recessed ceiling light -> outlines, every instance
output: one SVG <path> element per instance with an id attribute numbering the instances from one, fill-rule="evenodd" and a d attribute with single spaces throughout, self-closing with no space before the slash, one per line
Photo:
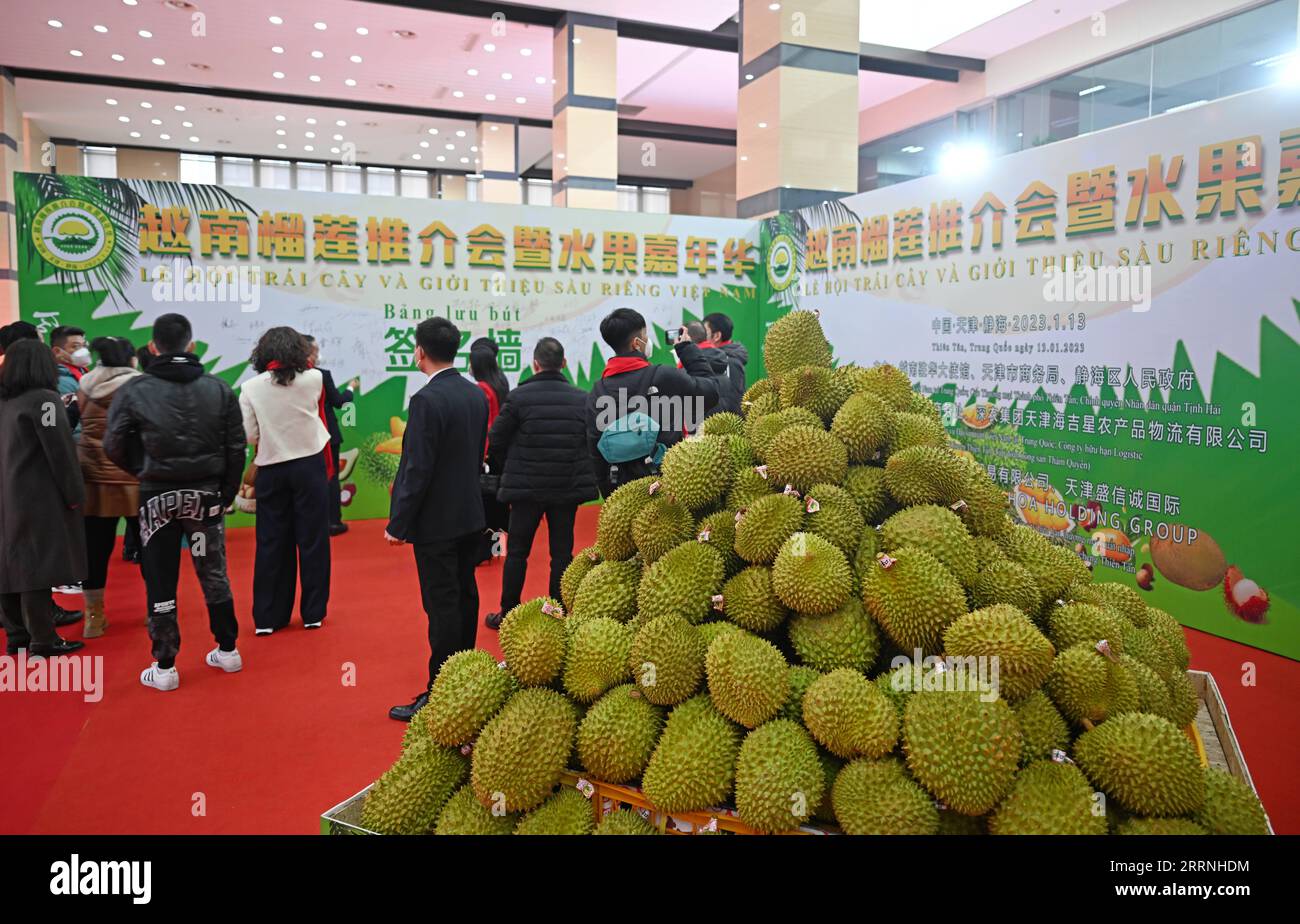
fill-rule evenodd
<path id="1" fill-rule="evenodd" d="M 533 51 L 529 48 L 520 48 L 520 54 L 525 57 L 530 57 Z"/>
<path id="2" fill-rule="evenodd" d="M 192 143 L 198 143 L 200 139 L 198 136 L 190 136 L 188 140 Z"/>
<path id="3" fill-rule="evenodd" d="M 485 100 L 490 102 L 496 100 L 496 95 L 491 93 L 485 94 Z"/>
<path id="4" fill-rule="evenodd" d="M 136 138 L 141 138 L 141 133 L 137 131 L 133 131 L 129 133 L 129 137 Z"/>
<path id="5" fill-rule="evenodd" d="M 742 161 L 748 161 L 748 156 L 746 155 L 742 155 L 740 159 Z"/>
<path id="6" fill-rule="evenodd" d="M 111 55 L 111 59 L 116 62 L 122 62 L 126 59 L 120 54 L 115 53 Z"/>
<path id="7" fill-rule="evenodd" d="M 193 128 L 193 123 L 188 121 L 184 121 L 181 125 L 185 128 Z"/>
<path id="8" fill-rule="evenodd" d="M 535 78 L 535 82 L 539 85 L 543 85 L 547 82 L 547 78 L 543 76 L 539 76 Z"/>
<path id="9" fill-rule="evenodd" d="M 473 152 L 477 153 L 478 151 L 478 146 L 471 146 L 470 150 Z"/>
<path id="10" fill-rule="evenodd" d="M 418 153 L 411 153 L 411 159 L 416 160 L 420 160 L 422 157 L 422 155 Z"/>
<path id="11" fill-rule="evenodd" d="M 312 82 L 320 82 L 322 78 L 318 75 L 310 75 L 308 79 Z"/>
<path id="12" fill-rule="evenodd" d="M 426 149 L 430 147 L 430 143 L 427 141 L 421 141 L 418 145 L 422 148 L 426 148 Z"/>
<path id="13" fill-rule="evenodd" d="M 304 145 L 304 151 L 310 152 L 314 151 L 314 147 L 311 145 Z"/>
<path id="14" fill-rule="evenodd" d="M 465 164 L 469 162 L 469 158 L 463 155 L 460 159 L 461 164 Z"/>
<path id="15" fill-rule="evenodd" d="M 46 22 L 50 27 L 58 29 L 58 28 L 62 28 L 63 24 L 62 22 L 56 19 L 51 19 Z"/>
<path id="16" fill-rule="evenodd" d="M 314 139 L 316 137 L 315 133 L 311 131 L 305 132 L 305 137 L 310 139 Z"/>
<path id="17" fill-rule="evenodd" d="M 350 56 L 349 60 L 353 63 L 357 64 L 362 63 L 362 56 L 354 54 Z"/>
<path id="18" fill-rule="evenodd" d="M 279 71 L 274 71 L 272 75 L 274 79 L 284 79 L 284 73 Z"/>
<path id="19" fill-rule="evenodd" d="M 455 151 L 455 145 L 452 143 L 445 144 L 445 149 L 451 151 Z"/>
<path id="20" fill-rule="evenodd" d="M 458 98 L 464 98 L 464 92 L 459 90 L 455 90 L 457 91 L 453 91 L 453 97 Z"/>
<path id="21" fill-rule="evenodd" d="M 97 24 L 92 27 L 95 32 L 103 34 L 109 32 L 108 27 L 101 25 Z"/>
<path id="22" fill-rule="evenodd" d="M 117 100 L 113 98 L 107 98 L 105 101 L 107 105 L 114 106 L 118 104 Z"/>
<path id="23" fill-rule="evenodd" d="M 73 49 L 69 51 L 70 56 L 79 57 L 83 56 L 83 52 L 77 49 Z"/>
<path id="24" fill-rule="evenodd" d="M 493 52 L 496 50 L 496 46 L 491 43 L 486 43 L 483 47 L 486 52 Z"/>
<path id="25" fill-rule="evenodd" d="M 157 126 L 162 124 L 162 120 L 155 118 L 150 120 L 153 125 Z"/>
<path id="26" fill-rule="evenodd" d="M 286 135 L 286 131 L 283 129 L 277 129 L 275 133 L 279 136 L 283 136 Z"/>
<path id="27" fill-rule="evenodd" d="M 503 72 L 501 75 L 501 79 L 508 81 L 512 79 L 512 74 L 508 72 Z"/>
<path id="28" fill-rule="evenodd" d="M 277 149 L 283 150 L 287 148 L 287 145 L 283 143 L 280 143 L 276 145 Z"/>
<path id="29" fill-rule="evenodd" d="M 358 26 L 355 31 L 359 35 L 364 36 L 368 35 L 368 28 L 363 26 Z"/>
<path id="30" fill-rule="evenodd" d="M 140 108 L 148 109 L 152 108 L 152 103 L 145 101 L 140 102 Z"/>
<path id="31" fill-rule="evenodd" d="M 779 11 L 781 7 L 780 3 L 774 3 L 769 3 L 769 10 L 774 11 Z"/>
<path id="32" fill-rule="evenodd" d="M 342 141 L 344 136 L 341 134 L 333 134 L 333 140 L 338 141 Z"/>
<path id="33" fill-rule="evenodd" d="M 156 57 L 151 59 L 152 63 L 157 66 L 164 66 L 166 62 L 162 57 Z"/>
<path id="34" fill-rule="evenodd" d="M 138 1 L 139 0 L 122 0 L 123 4 L 129 6 L 136 6 Z"/>
<path id="35" fill-rule="evenodd" d="M 176 104 L 173 109 L 178 112 L 182 112 L 186 111 L 186 107 L 184 105 Z"/>
<path id="36" fill-rule="evenodd" d="M 313 125 L 317 124 L 317 120 L 313 117 L 309 117 L 305 120 L 306 124 Z"/>
<path id="37" fill-rule="evenodd" d="M 346 127 L 347 123 L 345 120 L 340 119 L 335 122 L 336 126 L 341 127 Z"/>
<path id="38" fill-rule="evenodd" d="M 330 153 L 336 154 L 340 153 L 340 149 L 337 147 L 331 147 L 330 151 L 332 152 Z"/>
<path id="39" fill-rule="evenodd" d="M 525 97 L 520 96 L 515 98 L 515 102 L 518 104 L 526 104 L 527 101 Z"/>
<path id="40" fill-rule="evenodd" d="M 159 135 L 160 140 L 164 140 L 165 141 L 170 140 L 170 135 L 164 133 Z"/>
<path id="41" fill-rule="evenodd" d="M 572 41 L 572 44 L 577 45 L 581 44 L 582 41 L 580 37 L 574 37 Z"/>
<path id="42" fill-rule="evenodd" d="M 153 35 L 150 31 L 141 29 L 138 32 L 139 37 L 146 39 L 149 39 L 153 37 Z"/>
<path id="43" fill-rule="evenodd" d="M 498 126 L 494 124 L 490 125 L 490 131 L 491 131 L 495 132 L 499 130 L 499 126 Z"/>
<path id="44" fill-rule="evenodd" d="M 285 49 L 281 46 L 277 45 L 276 46 L 272 46 L 271 50 L 276 54 L 283 54 Z"/>
<path id="45" fill-rule="evenodd" d="M 327 30 L 327 23 L 320 21 L 318 21 L 313 24 L 315 29 L 322 31 Z"/>
<path id="46" fill-rule="evenodd" d="M 467 76 L 474 77 L 478 76 L 479 71 L 475 68 L 469 68 L 466 72 Z"/>
<path id="47" fill-rule="evenodd" d="M 321 59 L 324 57 L 324 53 L 318 50 L 313 50 L 310 56 L 316 59 Z"/>
<path id="48" fill-rule="evenodd" d="M 275 15 L 269 16 L 269 22 L 274 25 L 280 25 L 283 23 L 283 19 L 279 16 Z"/>
<path id="49" fill-rule="evenodd" d="M 439 162 L 445 162 L 446 159 L 444 155 L 438 155 L 435 159 Z"/>
<path id="50" fill-rule="evenodd" d="M 463 130 L 457 130 L 455 134 L 458 137 L 462 138 L 466 136 L 466 132 Z"/>
<path id="51" fill-rule="evenodd" d="M 130 118 L 126 116 L 119 116 L 117 121 L 124 123 L 130 123 Z"/>
<path id="52" fill-rule="evenodd" d="M 286 117 L 282 114 L 278 114 L 274 117 L 276 121 L 281 122 L 286 121 Z"/>
<path id="53" fill-rule="evenodd" d="M 758 128 L 763 129 L 767 128 L 769 124 L 764 121 L 760 121 L 758 124 Z"/>
<path id="54" fill-rule="evenodd" d="M 353 78 L 349 78 L 344 81 L 346 86 L 352 87 L 356 87 L 356 82 Z"/>
<path id="55" fill-rule="evenodd" d="M 436 128 L 429 128 L 427 131 L 428 134 L 433 135 L 437 135 L 440 131 Z"/>
<path id="56" fill-rule="evenodd" d="M 754 75 L 751 73 L 747 73 L 746 75 L 745 73 L 745 78 L 748 82 L 749 81 L 754 79 Z"/>

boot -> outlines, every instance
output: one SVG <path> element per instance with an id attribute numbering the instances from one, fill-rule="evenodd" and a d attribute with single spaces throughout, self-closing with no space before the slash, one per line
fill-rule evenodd
<path id="1" fill-rule="evenodd" d="M 104 608 L 104 589 L 84 589 L 84 598 L 86 606 L 85 619 L 83 635 L 83 639 L 92 639 L 102 636 L 108 625 Z"/>

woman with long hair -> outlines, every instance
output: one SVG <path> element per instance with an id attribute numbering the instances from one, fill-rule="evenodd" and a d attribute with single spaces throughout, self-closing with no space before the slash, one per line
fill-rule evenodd
<path id="1" fill-rule="evenodd" d="M 301 568 L 301 617 L 306 628 L 319 628 L 325 618 L 330 590 L 329 504 L 328 495 L 333 460 L 328 451 L 329 435 L 325 422 L 323 375 L 310 364 L 310 346 L 304 337 L 289 326 L 267 329 L 256 345 L 249 360 L 258 374 L 241 385 L 240 402 L 248 443 L 255 445 L 253 487 L 256 504 L 256 542 L 253 613 L 257 635 L 267 635 L 288 625 L 292 612 Z"/>
<path id="2" fill-rule="evenodd" d="M 81 410 L 82 433 L 78 445 L 78 456 L 86 489 L 84 516 L 88 570 L 83 586 L 85 605 L 85 623 L 83 637 L 89 639 L 101 636 L 107 627 L 104 599 L 108 567 L 115 545 L 119 518 L 127 518 L 127 532 L 134 530 L 139 508 L 139 481 L 114 463 L 104 453 L 103 443 L 109 412 L 114 396 L 122 386 L 140 374 L 135 368 L 135 348 L 129 340 L 116 337 L 96 337 L 89 347 L 99 363 L 83 375 L 79 383 L 78 404 Z"/>
<path id="3" fill-rule="evenodd" d="M 23 648 L 32 656 L 62 655 L 84 648 L 84 642 L 62 640 L 55 629 L 49 588 L 79 582 L 86 578 L 85 535 L 80 508 L 86 497 L 71 426 L 58 389 L 58 373 L 50 349 L 38 340 L 20 340 L 7 346 L 0 369 L 0 619 L 7 633 L 7 653 L 13 655 Z"/>
<path id="4" fill-rule="evenodd" d="M 488 425 L 490 429 L 509 393 L 509 384 L 498 363 L 499 345 L 489 337 L 480 337 L 471 343 L 469 355 L 470 372 L 488 401 Z M 484 490 L 483 497 L 486 525 L 483 539 L 480 544 L 479 564 L 492 560 L 496 535 L 507 528 L 509 517 L 509 506 L 497 499 L 495 492 Z M 488 463 L 488 453 L 485 445 L 485 467 Z"/>

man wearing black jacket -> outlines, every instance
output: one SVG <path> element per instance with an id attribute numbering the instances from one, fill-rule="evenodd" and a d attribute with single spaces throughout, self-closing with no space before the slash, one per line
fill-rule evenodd
<path id="1" fill-rule="evenodd" d="M 577 505 L 597 498 L 596 480 L 588 462 L 585 423 L 586 393 L 569 383 L 562 371 L 566 364 L 562 345 L 554 338 L 544 337 L 536 344 L 532 365 L 533 375 L 510 392 L 490 430 L 488 444 L 493 470 L 502 472 L 498 499 L 510 504 L 506 561 L 504 565 L 500 610 L 485 617 L 488 628 L 497 629 L 504 615 L 519 604 L 534 536 L 543 516 L 547 522 L 550 558 L 549 596 L 560 601 L 560 578 L 572 558 Z"/>
<path id="2" fill-rule="evenodd" d="M 708 410 L 719 401 L 719 384 L 702 350 L 690 340 L 684 328 L 676 332 L 674 347 L 683 369 L 650 363 L 646 356 L 651 349 L 644 317 L 633 309 L 620 307 L 600 322 L 601 337 L 616 353 L 607 363 L 602 377 L 593 387 L 587 401 L 587 435 L 590 458 L 602 496 L 608 496 L 616 486 L 657 471 L 657 464 L 640 460 L 611 464 L 597 447 L 601 435 L 611 424 L 644 407 L 659 426 L 658 441 L 665 449 L 679 442 L 688 430 L 697 428 Z"/>
<path id="3" fill-rule="evenodd" d="M 141 564 L 147 592 L 149 632 L 155 664 L 141 672 L 141 683 L 162 691 L 176 690 L 180 676 L 174 664 L 180 645 L 176 595 L 183 540 L 188 539 L 189 551 L 204 595 L 216 648 L 209 652 L 204 663 L 228 673 L 242 670 L 242 659 L 235 645 L 238 629 L 226 566 L 223 513 L 236 496 L 244 466 L 246 442 L 239 404 L 233 390 L 223 380 L 206 373 L 195 354 L 190 322 L 180 314 L 163 314 L 153 325 L 151 349 L 158 356 L 144 373 L 118 389 L 111 407 L 102 447 L 113 462 L 140 479 Z"/>
<path id="4" fill-rule="evenodd" d="M 342 436 L 336 412 L 353 401 L 358 380 L 354 378 L 343 391 L 338 389 L 330 371 L 320 366 L 320 347 L 313 336 L 304 335 L 312 347 L 310 363 L 321 372 L 323 378 L 324 400 L 324 416 L 330 439 L 330 449 L 334 462 L 333 472 L 329 485 L 329 535 L 336 536 L 348 531 L 348 526 L 342 521 L 341 506 L 341 490 L 339 478 Z"/>
<path id="5" fill-rule="evenodd" d="M 410 703 L 392 707 L 389 716 L 407 722 L 427 701 L 429 688 L 444 660 L 459 651 L 475 647 L 479 600 L 475 576 L 479 536 L 485 525 L 480 480 L 487 433 L 488 403 L 482 391 L 454 368 L 460 341 L 459 329 L 444 317 L 424 320 L 416 329 L 415 363 L 430 380 L 411 397 L 399 468 L 394 483 L 385 539 L 392 545 L 410 543 L 414 550 L 431 651 L 426 689 Z"/>

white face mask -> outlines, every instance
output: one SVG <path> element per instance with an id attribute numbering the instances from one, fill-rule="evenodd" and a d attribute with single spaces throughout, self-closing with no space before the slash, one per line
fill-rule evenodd
<path id="1" fill-rule="evenodd" d="M 86 368 L 90 366 L 91 362 L 91 354 L 88 348 L 83 347 L 72 352 L 69 357 L 71 364 L 80 368 Z"/>

